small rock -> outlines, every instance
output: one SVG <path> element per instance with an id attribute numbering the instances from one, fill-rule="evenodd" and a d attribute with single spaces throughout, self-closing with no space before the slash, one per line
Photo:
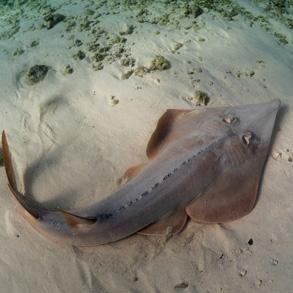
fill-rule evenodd
<path id="1" fill-rule="evenodd" d="M 273 159 L 276 160 L 280 159 L 282 157 L 282 153 L 278 151 L 273 151 L 272 154 Z"/>
<path id="2" fill-rule="evenodd" d="M 68 32 L 72 31 L 76 25 L 76 22 L 74 21 L 69 21 L 67 24 L 66 28 L 65 26 L 65 31 Z"/>
<path id="3" fill-rule="evenodd" d="M 76 60 L 83 60 L 86 56 L 84 52 L 80 50 L 75 54 L 74 53 L 73 58 Z"/>
<path id="4" fill-rule="evenodd" d="M 255 284 L 257 287 L 261 287 L 263 282 L 261 279 L 258 279 L 255 283 Z"/>
<path id="5" fill-rule="evenodd" d="M 30 85 L 36 84 L 37 83 L 43 80 L 47 74 L 49 67 L 45 65 L 33 65 L 29 70 L 26 76 L 27 83 Z"/>
<path id="6" fill-rule="evenodd" d="M 246 276 L 247 272 L 247 270 L 242 268 L 241 270 L 240 268 L 239 275 L 239 276 L 243 277 Z"/>
<path id="7" fill-rule="evenodd" d="M 64 20 L 66 17 L 63 15 L 58 13 L 56 14 L 50 14 L 44 17 L 45 23 L 45 27 L 46 25 L 47 29 L 51 29 L 52 28 L 60 22 Z"/>
<path id="8" fill-rule="evenodd" d="M 135 60 L 134 58 L 126 57 L 127 58 L 123 58 L 120 60 L 120 64 L 123 66 L 134 66 L 135 64 Z"/>
<path id="9" fill-rule="evenodd" d="M 19 56 L 23 54 L 25 52 L 24 49 L 20 48 L 18 48 L 14 51 L 13 56 Z"/>
<path id="10" fill-rule="evenodd" d="M 197 90 L 194 95 L 195 96 L 189 97 L 186 99 L 193 104 L 197 105 L 195 106 L 200 106 L 204 105 L 205 106 L 209 103 L 210 99 L 208 95 L 204 92 L 199 90 Z"/>
<path id="11" fill-rule="evenodd" d="M 189 283 L 185 281 L 182 282 L 177 284 L 174 286 L 175 291 L 176 290 L 183 289 L 186 289 L 189 285 Z"/>
<path id="12" fill-rule="evenodd" d="M 107 55 L 108 54 L 98 52 L 94 54 L 91 58 L 92 61 L 95 62 L 99 62 L 104 60 Z"/>
<path id="13" fill-rule="evenodd" d="M 174 52 L 180 49 L 183 45 L 184 44 L 178 42 L 174 45 L 173 52 Z"/>
<path id="14" fill-rule="evenodd" d="M 39 41 L 35 40 L 31 42 L 33 43 L 30 44 L 31 47 L 35 47 L 39 45 Z"/>
<path id="15" fill-rule="evenodd" d="M 129 79 L 132 74 L 133 74 L 134 70 L 130 70 L 122 74 L 121 79 L 122 80 Z"/>
<path id="16" fill-rule="evenodd" d="M 135 68 L 134 73 L 135 76 L 143 77 L 145 74 L 149 72 L 149 69 L 143 66 L 138 66 L 140 67 Z"/>
<path id="17" fill-rule="evenodd" d="M 275 266 L 277 266 L 279 262 L 279 260 L 275 258 L 272 259 L 272 264 Z"/>
<path id="18" fill-rule="evenodd" d="M 64 71 L 64 75 L 71 74 L 75 71 L 74 70 L 71 66 L 71 65 L 68 64 L 65 68 Z"/>
<path id="19" fill-rule="evenodd" d="M 248 243 L 250 246 L 253 245 L 253 239 L 251 237 L 248 241 Z"/>
<path id="20" fill-rule="evenodd" d="M 123 43 L 124 43 L 128 40 L 127 39 L 118 35 L 114 36 L 109 42 L 109 46 L 111 46 L 111 47 L 116 44 Z"/>
<path id="21" fill-rule="evenodd" d="M 115 96 L 111 96 L 110 101 L 110 105 L 113 106 L 117 105 L 119 102 L 119 101 Z"/>
<path id="22" fill-rule="evenodd" d="M 186 6 L 185 5 L 185 9 L 184 12 L 183 12 L 185 16 L 193 16 L 195 18 L 202 14 L 203 12 L 202 8 L 201 7 L 194 4 L 190 4 Z"/>
<path id="23" fill-rule="evenodd" d="M 166 242 L 170 240 L 173 236 L 174 235 L 173 230 L 174 232 L 174 227 L 172 226 L 167 226 L 165 233 L 165 240 Z"/>
<path id="24" fill-rule="evenodd" d="M 104 67 L 103 63 L 101 62 L 97 62 L 99 63 L 94 63 L 92 66 L 93 70 L 98 71 L 98 70 L 102 70 Z"/>
<path id="25" fill-rule="evenodd" d="M 108 47 L 100 47 L 102 48 L 98 48 L 98 51 L 94 53 L 94 54 L 91 58 L 92 61 L 95 62 L 99 62 L 103 60 L 108 56 L 108 51 L 111 49 Z"/>
<path id="26" fill-rule="evenodd" d="M 156 84 L 160 84 L 160 79 L 159 78 L 155 78 L 154 81 Z"/>
<path id="27" fill-rule="evenodd" d="M 81 40 L 77 39 L 75 41 L 75 45 L 78 47 L 80 47 L 83 43 Z"/>
<path id="28" fill-rule="evenodd" d="M 93 14 L 95 13 L 94 10 L 90 9 L 85 9 L 84 14 L 87 16 L 95 15 Z"/>
<path id="29" fill-rule="evenodd" d="M 131 25 L 127 25 L 124 29 L 119 32 L 120 35 L 127 35 L 132 34 L 135 28 L 135 26 Z"/>

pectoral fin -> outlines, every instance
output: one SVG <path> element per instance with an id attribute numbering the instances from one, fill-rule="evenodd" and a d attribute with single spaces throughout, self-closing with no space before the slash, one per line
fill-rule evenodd
<path id="1" fill-rule="evenodd" d="M 145 235 L 164 235 L 168 234 L 168 233 L 173 235 L 177 234 L 182 231 L 185 226 L 186 223 L 188 218 L 185 211 L 184 210 L 180 210 L 170 216 L 164 218 L 155 223 L 150 225 L 142 230 L 139 231 L 138 234 Z"/>
<path id="2" fill-rule="evenodd" d="M 208 223 L 222 223 L 238 219 L 246 215 L 254 208 L 257 198 L 258 191 L 261 174 L 261 169 L 254 166 L 250 169 L 248 165 L 245 169 L 240 170 L 236 168 L 233 168 L 225 172 L 220 176 L 216 180 L 210 188 L 200 197 L 185 208 L 186 212 L 194 221 Z"/>

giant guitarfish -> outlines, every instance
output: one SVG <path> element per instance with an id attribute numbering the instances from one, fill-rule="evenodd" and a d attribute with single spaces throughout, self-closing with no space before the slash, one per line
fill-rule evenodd
<path id="1" fill-rule="evenodd" d="M 177 233 L 183 229 L 188 217 L 195 221 L 207 223 L 220 223 L 235 220 L 248 214 L 256 204 L 261 177 L 268 154 L 277 112 L 280 107 L 280 100 L 273 100 L 262 104 L 207 108 L 196 110 L 180 110 L 168 109 L 159 120 L 157 126 L 148 143 L 146 152 L 148 161 L 126 171 L 119 189 L 103 200 L 86 209 L 75 210 L 47 209 L 31 202 L 30 196 L 19 192 L 5 132 L 2 133 L 2 143 L 4 162 L 10 189 L 19 204 L 23 216 L 41 233 L 76 246 L 87 246 L 103 244 L 119 240 L 137 232 L 144 234 L 163 234 L 167 231 Z"/>

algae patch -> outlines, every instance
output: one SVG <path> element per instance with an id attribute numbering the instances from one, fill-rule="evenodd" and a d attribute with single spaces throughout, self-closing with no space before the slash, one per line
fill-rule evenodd
<path id="1" fill-rule="evenodd" d="M 149 73 L 149 69 L 147 67 L 143 66 L 140 66 L 134 69 L 134 75 L 139 77 L 143 77 L 146 73 Z"/>
<path id="2" fill-rule="evenodd" d="M 132 34 L 135 28 L 135 26 L 133 25 L 127 25 L 118 33 L 121 35 L 127 35 Z"/>
<path id="3" fill-rule="evenodd" d="M 102 62 L 97 62 L 99 63 L 94 63 L 92 66 L 93 70 L 96 71 L 101 70 L 105 67 L 104 66 Z"/>
<path id="4" fill-rule="evenodd" d="M 276 37 L 279 44 L 287 45 L 288 43 L 287 37 L 284 35 L 280 33 L 276 32 L 274 34 L 275 38 Z"/>
<path id="5" fill-rule="evenodd" d="M 150 68 L 148 69 L 155 71 L 161 71 L 166 70 L 171 68 L 171 63 L 164 57 L 160 55 L 157 55 L 151 62 Z"/>
<path id="6" fill-rule="evenodd" d="M 44 25 L 47 29 L 51 29 L 52 28 L 60 22 L 64 20 L 66 17 L 63 15 L 58 13 L 56 14 L 49 14 L 44 17 Z"/>
<path id="7" fill-rule="evenodd" d="M 179 49 L 183 47 L 183 44 L 179 42 L 176 42 L 174 46 L 173 45 L 172 53 L 174 53 L 179 50 Z"/>
<path id="8" fill-rule="evenodd" d="M 127 71 L 121 75 L 121 80 L 129 79 L 130 77 L 134 72 L 134 70 L 132 69 Z"/>
<path id="9" fill-rule="evenodd" d="M 46 76 L 48 72 L 49 68 L 48 66 L 44 65 L 33 65 L 28 71 L 26 76 L 26 80 L 29 85 L 33 85 L 43 80 Z"/>
<path id="10" fill-rule="evenodd" d="M 135 59 L 131 57 L 124 57 L 126 58 L 122 58 L 120 61 L 120 64 L 123 66 L 127 66 L 125 67 L 129 66 L 133 67 L 135 64 Z"/>
<path id="11" fill-rule="evenodd" d="M 86 55 L 83 51 L 79 50 L 76 54 L 73 55 L 73 58 L 76 60 L 83 60 L 86 56 Z"/>
<path id="12" fill-rule="evenodd" d="M 19 56 L 23 54 L 25 52 L 24 49 L 20 48 L 16 48 L 14 52 L 13 51 L 13 56 Z"/>
<path id="13" fill-rule="evenodd" d="M 206 93 L 202 91 L 199 90 L 195 91 L 194 95 L 190 97 L 187 97 L 186 100 L 190 103 L 196 106 L 207 106 L 210 101 L 210 99 L 207 93 Z"/>
<path id="14" fill-rule="evenodd" d="M 39 41 L 37 40 L 35 40 L 31 42 L 30 47 L 33 47 L 31 48 L 38 46 L 39 45 Z"/>

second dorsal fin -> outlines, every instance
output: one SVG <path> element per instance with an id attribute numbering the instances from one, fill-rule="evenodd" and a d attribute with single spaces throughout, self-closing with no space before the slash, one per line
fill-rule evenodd
<path id="1" fill-rule="evenodd" d="M 94 217 L 82 217 L 63 210 L 61 209 L 60 209 L 57 211 L 61 212 L 66 223 L 70 226 L 77 227 L 81 227 L 91 225 L 95 223 L 96 223 L 97 219 Z"/>

